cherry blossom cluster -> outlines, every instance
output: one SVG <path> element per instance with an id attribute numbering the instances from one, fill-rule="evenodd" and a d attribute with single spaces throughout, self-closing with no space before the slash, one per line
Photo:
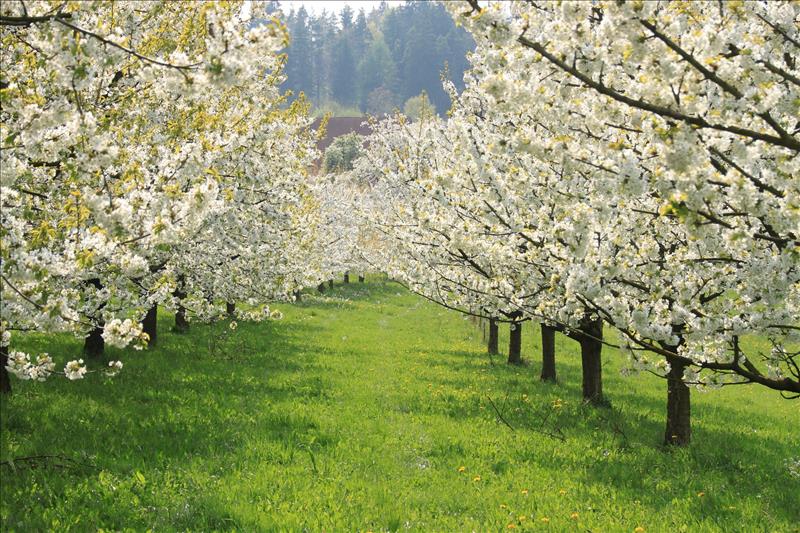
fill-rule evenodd
<path id="1" fill-rule="evenodd" d="M 470 313 L 519 320 L 529 318 L 573 332 L 599 320 L 617 329 L 630 357 L 631 371 L 646 370 L 664 375 L 677 365 L 687 383 L 707 388 L 733 382 L 755 382 L 789 394 L 800 394 L 800 324 L 800 122 L 800 76 L 798 56 L 800 5 L 790 2 L 707 3 L 663 2 L 482 2 L 472 0 L 446 4 L 456 21 L 469 29 L 478 43 L 464 93 L 456 95 L 448 119 L 407 122 L 400 116 L 380 124 L 354 174 L 371 185 L 362 218 L 377 236 L 370 259 L 415 290 L 443 304 Z M 744 351 L 742 339 L 758 337 L 769 347 Z"/>
<path id="2" fill-rule="evenodd" d="M 305 103 L 300 100 L 288 106 L 278 87 L 282 80 L 280 52 L 288 38 L 283 28 L 260 11 L 265 7 L 251 2 L 125 1 L 106 3 L 27 1 L 10 0 L 0 5 L 0 57 L 4 66 L 0 82 L 0 152 L 2 311 L 3 346 L 9 346 L 11 331 L 71 332 L 81 337 L 98 330 L 109 345 L 143 347 L 148 340 L 140 323 L 147 310 L 159 304 L 171 310 L 182 306 L 200 320 L 218 317 L 225 301 L 245 301 L 255 306 L 272 299 L 287 297 L 305 281 L 307 258 L 315 244 L 316 213 L 305 179 L 316 154 Z M 4 364 L 10 372 L 37 380 L 53 373 L 46 355 L 34 362 L 15 351 Z M 63 373 L 72 380 L 88 372 L 81 359 L 69 362 Z M 122 368 L 114 363 L 106 372 L 115 373 Z M 255 312 L 250 319 L 272 316 Z"/>

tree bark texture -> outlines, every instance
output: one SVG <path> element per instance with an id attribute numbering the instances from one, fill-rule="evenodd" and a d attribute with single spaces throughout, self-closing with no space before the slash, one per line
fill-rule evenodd
<path id="1" fill-rule="evenodd" d="M 8 346 L 0 346 L 0 394 L 11 394 L 11 386 L 10 375 L 6 368 L 8 361 Z"/>
<path id="2" fill-rule="evenodd" d="M 105 342 L 102 336 L 104 325 L 104 321 L 101 319 L 95 323 L 95 326 L 86 337 L 84 342 L 83 353 L 88 358 L 100 358 L 104 353 Z M 102 285 L 100 279 L 96 278 L 92 278 L 87 281 L 90 285 L 94 286 L 97 290 L 102 290 Z M 97 310 L 98 314 L 102 309 L 102 304 Z"/>
<path id="3" fill-rule="evenodd" d="M 671 369 L 667 375 L 667 416 L 664 440 L 666 445 L 684 446 L 690 444 L 691 438 L 690 389 L 683 380 L 684 370 L 688 365 L 680 359 L 672 357 L 666 357 Z"/>
<path id="4" fill-rule="evenodd" d="M 522 335 L 522 322 L 512 322 L 509 327 L 510 327 L 509 343 L 508 364 L 522 365 L 521 349 Z"/>
<path id="5" fill-rule="evenodd" d="M 582 382 L 583 399 L 590 403 L 599 405 L 604 403 L 602 387 L 602 362 L 601 358 L 602 348 L 603 322 L 598 319 L 592 320 L 586 319 L 583 324 L 579 336 L 579 340 L 581 348 L 582 368 L 583 377 Z"/>
<path id="6" fill-rule="evenodd" d="M 543 323 L 541 325 L 542 351 L 542 369 L 540 379 L 543 381 L 550 381 L 555 382 L 557 378 L 556 373 L 555 348 L 555 330 Z"/>
<path id="7" fill-rule="evenodd" d="M 185 278 L 182 274 L 178 278 L 177 286 L 173 294 L 174 297 L 179 300 L 175 315 L 175 320 L 174 331 L 180 333 L 188 331 L 189 327 L 189 323 L 186 317 L 186 310 L 181 301 L 187 296 L 185 290 L 184 282 Z"/>
<path id="8" fill-rule="evenodd" d="M 150 347 L 155 346 L 157 342 L 157 313 L 158 309 L 157 304 L 151 307 L 147 312 L 142 322 L 143 332 L 149 336 L 148 345 Z"/>
<path id="9" fill-rule="evenodd" d="M 489 354 L 498 354 L 499 352 L 498 346 L 499 338 L 499 328 L 497 322 L 493 319 L 489 319 L 489 335 L 488 339 L 487 350 Z"/>

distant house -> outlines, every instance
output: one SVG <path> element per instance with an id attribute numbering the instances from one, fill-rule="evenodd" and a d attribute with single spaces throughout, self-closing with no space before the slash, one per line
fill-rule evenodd
<path id="1" fill-rule="evenodd" d="M 367 136 L 371 134 L 371 129 L 368 125 L 364 124 L 367 119 L 366 115 L 357 117 L 331 117 L 327 124 L 325 136 L 317 142 L 317 148 L 323 153 L 335 138 L 350 133 L 355 132 L 362 136 Z M 312 130 L 317 131 L 323 119 L 318 118 L 311 125 Z"/>
<path id="2" fill-rule="evenodd" d="M 328 121 L 324 137 L 317 141 L 316 147 L 322 155 L 332 143 L 335 138 L 344 135 L 354 132 L 364 137 L 369 136 L 372 132 L 371 128 L 364 123 L 368 120 L 366 116 L 361 116 L 357 117 L 331 117 Z M 319 118 L 312 123 L 311 128 L 314 131 L 318 131 L 323 119 Z M 315 161 L 314 170 L 317 171 L 322 167 L 322 157 L 319 160 Z"/>

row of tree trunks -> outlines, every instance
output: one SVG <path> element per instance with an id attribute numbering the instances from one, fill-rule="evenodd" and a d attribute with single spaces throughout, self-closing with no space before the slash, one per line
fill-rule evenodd
<path id="1" fill-rule="evenodd" d="M 359 275 L 358 277 L 358 281 L 361 283 L 364 283 L 365 281 L 365 277 L 363 275 Z"/>
<path id="2" fill-rule="evenodd" d="M 349 271 L 345 271 L 343 278 L 343 282 L 346 284 L 349 284 Z"/>
<path id="3" fill-rule="evenodd" d="M 325 284 L 326 283 L 322 282 L 318 285 L 317 289 L 319 293 L 324 294 L 325 290 Z"/>
<path id="4" fill-rule="evenodd" d="M 543 352 L 542 357 L 543 361 L 541 379 L 547 381 L 556 381 L 555 354 L 555 330 L 543 324 L 541 326 Z M 515 322 L 510 325 L 509 353 L 508 364 L 521 364 L 522 322 Z M 487 350 L 489 354 L 498 354 L 499 334 L 499 328 L 496 320 L 490 318 L 489 323 L 489 332 L 487 346 Z"/>
<path id="5" fill-rule="evenodd" d="M 334 280 L 332 279 L 328 281 L 329 285 L 329 288 L 332 289 L 333 289 L 334 285 Z"/>

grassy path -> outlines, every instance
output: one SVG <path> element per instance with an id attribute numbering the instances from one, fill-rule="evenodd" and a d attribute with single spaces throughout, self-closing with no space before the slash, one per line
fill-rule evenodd
<path id="1" fill-rule="evenodd" d="M 324 297 L 310 296 L 300 304 L 281 306 L 286 319 L 270 324 L 239 324 L 237 335 L 218 341 L 228 325 L 198 326 L 184 336 L 169 333 L 170 319 L 162 316 L 160 345 L 148 353 L 109 353 L 125 360 L 125 371 L 111 383 L 97 377 L 70 384 L 57 380 L 37 385 L 15 382 L 17 392 L 1 403 L 0 459 L 53 453 L 86 465 L 55 466 L 0 468 L 0 516 L 3 530 L 210 530 L 443 531 L 523 529 L 545 531 L 800 531 L 800 480 L 790 477 L 785 460 L 800 456 L 799 406 L 753 386 L 693 395 L 695 442 L 688 450 L 663 451 L 658 444 L 662 432 L 665 384 L 653 377 L 619 377 L 620 357 L 607 353 L 604 384 L 614 408 L 597 410 L 581 406 L 578 346 L 560 337 L 557 343 L 560 385 L 538 383 L 538 340 L 525 325 L 523 355 L 534 361 L 530 367 L 512 368 L 485 355 L 480 330 L 460 316 L 429 304 L 390 283 L 378 281 L 339 288 Z M 77 350 L 75 339 L 31 336 L 26 347 L 60 356 Z M 514 430 L 499 422 L 489 399 L 493 401 Z"/>

